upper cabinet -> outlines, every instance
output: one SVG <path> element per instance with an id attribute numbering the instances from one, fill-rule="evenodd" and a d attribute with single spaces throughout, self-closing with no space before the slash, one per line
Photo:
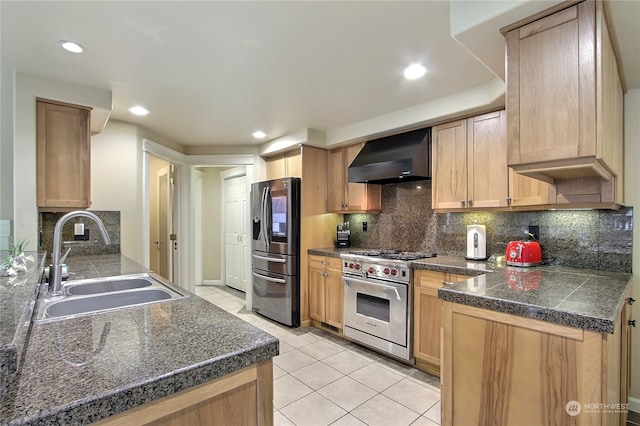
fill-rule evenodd
<path id="1" fill-rule="evenodd" d="M 90 108 L 60 103 L 38 99 L 37 104 L 37 155 L 37 205 L 41 211 L 67 211 L 90 208 Z"/>
<path id="2" fill-rule="evenodd" d="M 506 32 L 507 54 L 507 138 L 508 164 L 518 173 L 557 184 L 558 202 L 623 202 L 623 89 L 602 1 L 587 0 L 543 18 Z M 563 182 L 577 178 L 585 180 L 587 188 L 579 182 Z M 604 188 L 598 197 L 592 192 Z M 567 191 L 566 196 L 561 195 L 563 188 Z"/>
<path id="3" fill-rule="evenodd" d="M 433 209 L 445 210 L 476 208 L 480 209 L 532 205 L 543 205 L 549 202 L 549 185 L 524 176 L 520 176 L 510 171 L 507 165 L 506 138 L 506 119 L 504 110 L 477 116 L 440 125 L 434 127 L 433 152 Z"/>
<path id="4" fill-rule="evenodd" d="M 289 177 L 302 177 L 302 164 L 301 155 L 302 151 L 301 147 L 286 153 L 267 158 L 266 160 L 267 172 L 267 180 Z"/>
<path id="5" fill-rule="evenodd" d="M 348 182 L 348 167 L 363 147 L 365 143 L 359 143 L 329 151 L 328 182 L 328 208 L 329 212 L 340 213 L 353 213 L 358 212 L 379 213 L 382 207 L 381 196 L 382 190 L 381 185 L 372 184 L 352 183 Z"/>

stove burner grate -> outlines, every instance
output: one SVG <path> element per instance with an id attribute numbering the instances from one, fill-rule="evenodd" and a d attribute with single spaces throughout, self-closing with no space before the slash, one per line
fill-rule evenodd
<path id="1" fill-rule="evenodd" d="M 407 261 L 428 258 L 436 257 L 436 253 L 414 252 L 404 252 L 397 250 L 369 249 L 364 250 L 358 250 L 350 251 L 349 254 L 372 257 L 378 257 L 386 259 L 395 260 L 400 260 Z"/>

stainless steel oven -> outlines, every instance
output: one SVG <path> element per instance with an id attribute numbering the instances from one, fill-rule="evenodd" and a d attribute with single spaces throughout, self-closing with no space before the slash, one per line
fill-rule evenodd
<path id="1" fill-rule="evenodd" d="M 411 273 L 408 260 L 434 256 L 426 253 L 404 253 L 393 251 L 365 250 L 341 255 L 342 263 L 342 276 L 345 288 L 344 297 L 344 335 L 357 342 L 383 352 L 408 363 L 413 363 L 412 346 L 412 306 Z"/>

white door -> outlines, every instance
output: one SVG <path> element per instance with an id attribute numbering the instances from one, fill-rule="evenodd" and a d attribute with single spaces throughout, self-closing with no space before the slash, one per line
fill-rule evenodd
<path id="1" fill-rule="evenodd" d="M 175 243 L 175 234 L 173 234 L 173 221 L 172 217 L 173 195 L 173 176 L 172 178 L 173 167 L 171 164 L 160 169 L 157 174 L 158 226 L 158 240 L 156 240 L 156 244 L 159 254 L 158 258 L 159 262 L 157 273 L 163 277 L 173 282 L 174 281 L 173 272 L 173 246 Z"/>
<path id="2" fill-rule="evenodd" d="M 240 176 L 224 180 L 225 201 L 225 284 L 242 291 L 246 291 L 247 285 L 247 279 L 245 275 L 244 261 L 248 250 L 248 245 L 246 218 L 246 210 L 248 201 L 246 180 L 246 176 Z"/>

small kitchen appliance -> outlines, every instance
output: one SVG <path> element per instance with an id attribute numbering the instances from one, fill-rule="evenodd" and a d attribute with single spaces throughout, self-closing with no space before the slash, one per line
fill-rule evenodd
<path id="1" fill-rule="evenodd" d="M 348 221 L 337 225 L 337 248 L 348 248 L 350 245 L 350 226 Z"/>
<path id="2" fill-rule="evenodd" d="M 528 267 L 533 266 L 540 265 L 542 261 L 541 245 L 536 241 L 512 241 L 508 243 L 506 251 L 506 264 L 512 266 Z"/>
<path id="3" fill-rule="evenodd" d="M 487 260 L 486 251 L 486 229 L 485 225 L 474 224 L 474 225 L 467 225 L 467 252 L 466 259 L 471 260 Z"/>

